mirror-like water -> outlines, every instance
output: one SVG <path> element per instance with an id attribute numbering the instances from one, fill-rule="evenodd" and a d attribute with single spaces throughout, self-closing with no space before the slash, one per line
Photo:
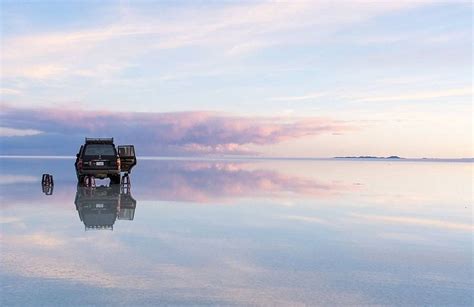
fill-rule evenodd
<path id="1" fill-rule="evenodd" d="M 131 175 L 131 189 L 108 185 L 108 180 L 98 181 L 95 189 L 77 187 L 73 161 L 68 159 L 2 159 L 1 164 L 1 274 L 1 303 L 11 305 L 79 305 L 234 304 L 344 304 L 413 304 L 472 305 L 472 163 L 393 162 L 385 161 L 221 161 L 141 160 Z M 53 191 L 41 191 L 41 173 L 53 173 L 55 183 Z"/>

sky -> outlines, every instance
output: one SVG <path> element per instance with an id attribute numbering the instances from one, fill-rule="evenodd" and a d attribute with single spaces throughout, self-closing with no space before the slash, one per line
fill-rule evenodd
<path id="1" fill-rule="evenodd" d="M 361 155 L 452 158 L 474 157 L 472 121 L 472 3 L 468 1 L 175 1 L 1 1 L 1 64 L 0 155 L 74 155 L 85 137 L 115 137 L 117 143 L 135 144 L 138 154 L 162 156 L 201 155 L 251 155 L 289 157 L 324 157 Z"/>

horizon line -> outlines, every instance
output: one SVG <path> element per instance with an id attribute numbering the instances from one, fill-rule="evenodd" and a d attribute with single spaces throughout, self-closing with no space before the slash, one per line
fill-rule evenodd
<path id="1" fill-rule="evenodd" d="M 138 156 L 136 157 L 142 160 L 217 160 L 282 160 L 305 161 L 317 160 L 326 161 L 379 161 L 402 162 L 404 161 L 409 162 L 417 161 L 436 162 L 474 162 L 474 158 L 404 158 L 402 157 L 398 158 L 376 157 L 371 158 L 351 157 L 291 157 L 251 156 Z M 70 155 L 0 155 L 0 158 L 23 159 L 75 159 L 74 155 L 68 156 Z"/>

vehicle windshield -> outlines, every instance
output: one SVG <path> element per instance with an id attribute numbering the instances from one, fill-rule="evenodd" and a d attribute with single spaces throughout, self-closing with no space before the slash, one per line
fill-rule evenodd
<path id="1" fill-rule="evenodd" d="M 84 155 L 87 156 L 114 156 L 116 155 L 114 146 L 110 144 L 88 144 L 85 149 Z"/>

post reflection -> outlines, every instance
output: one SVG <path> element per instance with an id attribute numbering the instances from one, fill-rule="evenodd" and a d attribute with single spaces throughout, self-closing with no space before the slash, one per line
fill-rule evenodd
<path id="1" fill-rule="evenodd" d="M 45 195 L 51 195 L 53 194 L 54 184 L 53 176 L 49 174 L 43 174 L 42 177 L 42 190 Z"/>
<path id="2" fill-rule="evenodd" d="M 43 183 L 42 188 L 42 192 L 46 195 L 53 195 L 54 186 L 48 185 L 44 185 Z"/>
<path id="3" fill-rule="evenodd" d="M 113 184 L 108 186 L 88 187 L 78 186 L 75 199 L 76 208 L 80 219 L 85 225 L 85 230 L 100 229 L 104 229 L 113 230 L 113 226 L 116 220 L 133 220 L 137 201 L 132 197 L 130 189 L 117 184 Z"/>

